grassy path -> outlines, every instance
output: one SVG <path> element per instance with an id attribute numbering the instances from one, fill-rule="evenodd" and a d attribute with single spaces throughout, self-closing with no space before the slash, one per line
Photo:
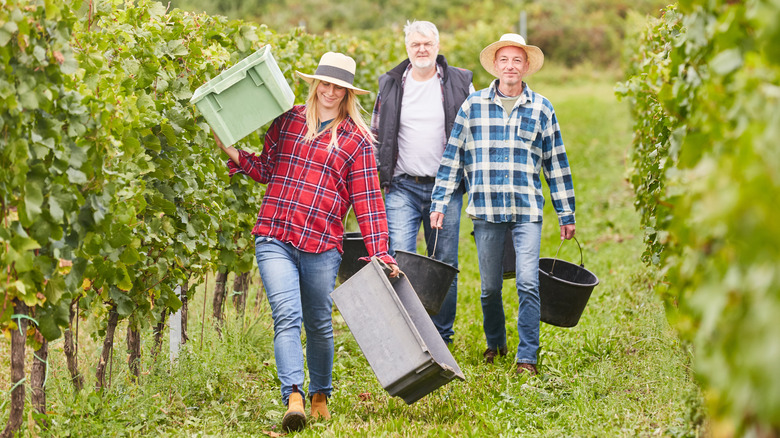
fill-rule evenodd
<path id="1" fill-rule="evenodd" d="M 459 436 L 687 436 L 695 433 L 700 394 L 690 378 L 690 355 L 679 344 L 665 321 L 663 307 L 650 289 L 655 274 L 638 260 L 643 249 L 637 216 L 632 208 L 632 192 L 625 180 L 625 158 L 631 138 L 627 108 L 615 100 L 610 79 L 576 81 L 559 79 L 558 83 L 532 82 L 532 88 L 548 97 L 556 108 L 574 173 L 577 202 L 577 235 L 583 246 L 585 266 L 601 278 L 577 327 L 565 329 L 542 324 L 539 378 L 516 378 L 512 355 L 486 367 L 481 356 L 484 347 L 479 300 L 479 279 L 470 220 L 464 217 L 461 238 L 458 314 L 453 354 L 467 377 L 465 382 L 453 382 L 410 406 L 384 392 L 340 316 L 336 314 L 336 355 L 331 422 L 311 424 L 300 436 Z M 141 386 L 128 383 L 123 343 L 116 343 L 112 387 L 101 397 L 89 391 L 74 396 L 67 377 L 61 341 L 52 345 L 49 397 L 53 436 L 275 436 L 284 407 L 279 405 L 272 350 L 272 328 L 266 303 L 248 311 L 245 321 L 230 318 L 221 341 L 209 326 L 199 349 L 202 285 L 190 308 L 190 351 L 182 356 L 176 369 L 160 359 L 156 365 L 150 360 L 151 332 L 144 333 L 144 372 Z M 504 290 L 510 353 L 517 343 L 516 324 L 517 300 L 512 281 L 506 281 Z M 557 222 L 548 203 L 543 234 L 542 257 L 553 257 L 559 244 Z M 81 335 L 81 366 L 88 374 L 88 388 L 93 384 L 97 342 L 89 338 L 84 323 Z M 0 345 L 0 383 L 7 387 L 7 343 Z M 574 243 L 565 243 L 558 258 L 575 261 L 580 255 Z M 4 396 L 3 415 L 8 414 Z"/>

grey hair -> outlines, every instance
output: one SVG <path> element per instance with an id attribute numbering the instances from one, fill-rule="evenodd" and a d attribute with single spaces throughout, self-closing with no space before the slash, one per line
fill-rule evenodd
<path id="1" fill-rule="evenodd" d="M 410 36 L 416 33 L 426 36 L 432 35 L 437 43 L 439 42 L 439 33 L 437 28 L 432 22 L 426 21 L 419 21 L 413 20 L 412 22 L 408 21 L 404 27 L 405 37 L 405 43 L 409 43 Z"/>

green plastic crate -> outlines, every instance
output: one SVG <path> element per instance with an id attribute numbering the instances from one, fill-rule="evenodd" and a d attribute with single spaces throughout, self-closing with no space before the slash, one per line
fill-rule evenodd
<path id="1" fill-rule="evenodd" d="M 270 50 L 270 46 L 266 45 L 256 52 L 240 61 L 197 89 L 189 102 L 195 105 L 224 144 L 230 146 L 293 107 L 295 97 L 273 57 Z"/>

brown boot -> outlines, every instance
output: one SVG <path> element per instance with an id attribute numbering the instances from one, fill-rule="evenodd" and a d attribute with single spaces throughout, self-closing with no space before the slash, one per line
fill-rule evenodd
<path id="1" fill-rule="evenodd" d="M 496 356 L 505 356 L 507 353 L 507 347 L 503 346 L 497 350 L 494 350 L 488 347 L 483 354 L 484 359 L 486 364 L 493 364 Z"/>
<path id="2" fill-rule="evenodd" d="M 284 415 L 282 421 L 282 429 L 286 431 L 299 431 L 305 427 L 306 419 L 303 397 L 295 388 L 289 397 L 288 402 L 288 410 Z"/>
<path id="3" fill-rule="evenodd" d="M 530 376 L 535 376 L 538 372 L 536 367 L 534 364 L 524 363 L 517 363 L 517 366 L 516 371 L 518 375 L 522 375 L 522 374 L 526 373 Z"/>
<path id="4" fill-rule="evenodd" d="M 320 417 L 325 420 L 330 420 L 331 417 L 328 410 L 327 405 L 327 395 L 320 393 L 316 393 L 312 395 L 311 402 L 311 417 L 314 419 L 319 419 Z"/>

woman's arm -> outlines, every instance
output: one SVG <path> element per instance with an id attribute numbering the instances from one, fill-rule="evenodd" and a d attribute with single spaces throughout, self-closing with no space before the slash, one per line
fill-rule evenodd
<path id="1" fill-rule="evenodd" d="M 218 147 L 227 154 L 232 161 L 237 165 L 239 164 L 239 154 L 237 149 L 231 146 L 225 146 L 218 137 L 216 133 L 212 129 L 212 133 Z"/>

